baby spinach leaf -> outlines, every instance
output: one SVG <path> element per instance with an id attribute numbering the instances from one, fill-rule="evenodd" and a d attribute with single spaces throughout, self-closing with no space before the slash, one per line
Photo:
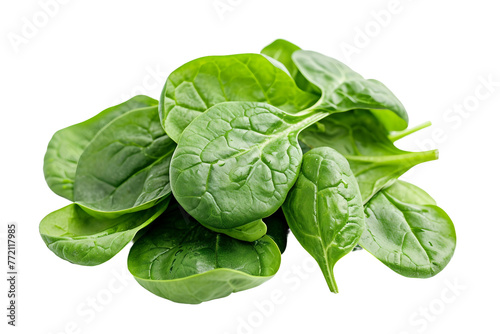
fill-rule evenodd
<path id="1" fill-rule="evenodd" d="M 70 262 L 81 265 L 92 266 L 104 263 L 113 257 L 133 239 L 137 232 L 151 223 L 167 208 L 168 199 L 147 210 L 123 215 L 115 219 L 99 219 L 88 214 L 75 204 L 71 204 L 48 215 L 41 221 L 39 229 L 43 240 L 51 251 L 61 258 Z"/>
<path id="2" fill-rule="evenodd" d="M 180 303 L 196 304 L 218 298 L 225 297 L 232 293 L 255 287 L 270 279 L 278 270 L 281 259 L 280 250 L 273 240 L 268 235 L 254 242 L 243 242 L 212 231 L 203 227 L 173 202 L 169 208 L 132 247 L 128 259 L 128 268 L 139 284 L 151 292 L 161 297 Z"/>
<path id="3" fill-rule="evenodd" d="M 159 123 L 157 107 L 146 108 L 133 110 L 115 119 L 100 131 L 86 148 L 80 158 L 77 166 L 74 190 L 74 201 L 90 214 L 99 217 L 115 218 L 122 214 L 146 209 L 152 206 L 165 197 L 170 194 L 169 173 L 169 166 L 172 154 L 176 145 L 165 133 Z"/>
<path id="4" fill-rule="evenodd" d="M 364 203 L 368 202 L 379 190 L 389 185 L 412 167 L 420 163 L 437 159 L 438 155 L 437 150 L 421 152 L 409 152 L 398 149 L 389 138 L 388 132 L 376 117 L 366 110 L 356 110 L 354 111 L 330 115 L 315 126 L 310 127 L 300 134 L 300 141 L 311 147 L 320 147 L 325 146 L 333 148 L 346 157 L 357 180 Z"/>
<path id="5" fill-rule="evenodd" d="M 159 108 L 161 121 L 166 132 L 177 143 L 181 134 L 193 119 L 215 104 L 228 101 L 244 101 L 265 102 L 290 112 L 302 110 L 313 104 L 317 100 L 316 96 L 300 90 L 289 75 L 264 56 L 257 54 L 240 54 L 236 55 L 204 57 L 191 61 L 180 67 L 170 74 L 163 89 Z"/>
<path id="6" fill-rule="evenodd" d="M 194 120 L 184 131 L 172 159 L 170 173 L 172 190 L 176 199 L 188 213 L 205 226 L 220 232 L 258 221 L 274 213 L 284 201 L 288 192 L 296 180 L 302 158 L 302 154 L 297 138 L 298 132 L 329 114 L 319 111 L 302 115 L 292 115 L 267 104 L 254 102 L 227 102 L 218 104 Z M 262 236 L 255 234 L 254 240 Z"/>
<path id="7" fill-rule="evenodd" d="M 101 129 L 117 117 L 129 111 L 141 108 L 154 106 L 158 106 L 158 101 L 146 96 L 137 96 L 123 103 L 105 110 L 88 120 L 58 131 L 53 136 L 49 143 L 44 159 L 44 164 L 43 168 L 46 181 L 51 190 L 57 194 L 70 200 L 73 200 L 73 189 L 77 164 L 80 157 L 86 147 Z"/>
<path id="8" fill-rule="evenodd" d="M 273 42 L 267 46 L 262 49 L 261 53 L 266 55 L 275 59 L 284 65 L 300 89 L 314 93 L 321 96 L 321 91 L 319 90 L 306 79 L 300 72 L 295 64 L 292 59 L 292 54 L 296 51 L 301 49 L 296 45 L 292 43 L 282 39 L 278 39 Z"/>
<path id="9" fill-rule="evenodd" d="M 292 55 L 293 61 L 299 70 L 306 79 L 321 90 L 322 94 L 322 99 L 314 106 L 317 110 L 324 108 L 339 111 L 344 111 L 356 109 L 366 109 L 372 111 L 388 130 L 401 130 L 406 128 L 408 124 L 408 116 L 403 105 L 389 89 L 379 81 L 372 79 L 365 79 L 360 75 L 352 70 L 344 64 L 334 59 L 312 51 L 297 50 Z"/>
<path id="10" fill-rule="evenodd" d="M 283 206 L 283 211 L 293 234 L 305 249 L 312 255 L 319 265 L 331 291 L 337 294 L 338 290 L 333 273 L 333 268 L 337 261 L 350 252 L 356 245 L 364 229 L 364 217 L 362 199 L 354 176 L 349 168 L 349 164 L 345 158 L 333 149 L 326 147 L 313 149 L 305 154 L 298 180 L 290 192 Z"/>
<path id="11" fill-rule="evenodd" d="M 406 277 L 424 278 L 433 276 L 440 272 L 449 262 L 454 252 L 456 244 L 455 228 L 450 218 L 442 209 L 435 205 L 434 201 L 429 195 L 419 188 L 406 182 L 398 181 L 393 185 L 382 190 L 369 201 L 365 207 L 366 219 L 366 230 L 359 241 L 361 246 L 394 271 Z"/>

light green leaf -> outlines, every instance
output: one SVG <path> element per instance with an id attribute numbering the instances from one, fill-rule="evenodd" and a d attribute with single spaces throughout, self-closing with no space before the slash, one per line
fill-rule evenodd
<path id="1" fill-rule="evenodd" d="M 456 245 L 456 236 L 454 226 L 450 218 L 442 209 L 437 206 L 432 198 L 418 187 L 398 180 L 394 185 L 381 191 L 370 200 L 365 207 L 366 219 L 366 229 L 359 242 L 361 246 L 394 271 L 404 276 L 420 278 L 432 277 L 441 271 L 449 262 L 454 252 Z"/>
<path id="2" fill-rule="evenodd" d="M 89 215 L 76 204 L 71 204 L 48 215 L 41 221 L 39 229 L 43 240 L 51 251 L 61 258 L 70 262 L 81 265 L 92 266 L 106 262 L 114 256 L 130 242 L 139 231 L 147 226 L 159 216 L 167 207 L 168 199 L 147 210 L 123 215 L 115 219 L 100 219 Z"/>

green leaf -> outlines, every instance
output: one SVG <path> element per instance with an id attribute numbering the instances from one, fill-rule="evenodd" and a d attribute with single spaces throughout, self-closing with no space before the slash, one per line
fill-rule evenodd
<path id="1" fill-rule="evenodd" d="M 366 220 L 366 229 L 359 242 L 361 246 L 394 271 L 406 277 L 426 278 L 436 275 L 448 264 L 454 252 L 456 245 L 456 236 L 454 226 L 450 218 L 442 209 L 435 205 L 434 201 L 429 195 L 419 188 L 406 182 L 398 181 L 393 185 L 381 191 L 371 199 L 365 207 Z"/>
<path id="2" fill-rule="evenodd" d="M 401 130 L 406 128 L 408 124 L 408 116 L 403 105 L 387 87 L 377 80 L 369 79 L 365 79 L 360 75 L 352 70 L 344 64 L 334 59 L 315 52 L 299 50 L 293 53 L 292 58 L 295 64 L 306 79 L 321 90 L 322 94 L 322 99 L 313 107 L 316 109 L 330 109 L 338 111 L 344 111 L 356 109 L 364 109 L 371 110 L 382 123 L 390 130 Z"/>
<path id="3" fill-rule="evenodd" d="M 139 212 L 127 214 L 115 219 L 99 219 L 88 214 L 75 204 L 71 204 L 48 215 L 41 221 L 39 228 L 42 238 L 49 249 L 61 258 L 75 264 L 90 266 L 101 264 L 112 258 L 132 240 L 138 231 L 149 225 L 153 221 L 167 208 L 168 199 L 147 210 Z"/>
<path id="4" fill-rule="evenodd" d="M 311 147 L 320 147 L 325 146 L 333 148 L 346 157 L 354 174 L 357 179 L 364 203 L 368 202 L 378 191 L 392 183 L 412 167 L 420 163 L 437 159 L 438 155 L 437 150 L 421 152 L 409 152 L 398 149 L 389 138 L 388 132 L 376 117 L 366 110 L 357 110 L 349 112 L 334 114 L 320 121 L 321 127 L 313 126 L 300 133 L 300 141 Z"/>
<path id="5" fill-rule="evenodd" d="M 282 39 L 278 39 L 262 49 L 261 53 L 266 55 L 275 59 L 284 65 L 300 89 L 319 95 L 321 95 L 321 91 L 320 91 L 305 78 L 300 72 L 295 64 L 292 59 L 292 54 L 296 51 L 301 50 L 299 47 L 292 43 Z"/>
<path id="6" fill-rule="evenodd" d="M 58 131 L 54 135 L 49 143 L 44 159 L 44 164 L 43 168 L 46 181 L 51 190 L 57 194 L 70 200 L 73 200 L 73 189 L 77 164 L 79 159 L 85 148 L 102 128 L 117 117 L 131 110 L 157 105 L 159 102 L 146 96 L 137 96 L 123 103 L 105 110 L 88 120 Z"/>
<path id="7" fill-rule="evenodd" d="M 304 109 L 313 104 L 318 99 L 314 95 L 301 91 L 287 73 L 277 67 L 263 55 L 255 54 L 239 54 L 226 56 L 211 56 L 196 59 L 180 67 L 170 74 L 164 87 L 160 101 L 160 117 L 164 128 L 167 133 L 174 141 L 178 142 L 181 134 L 194 118 L 216 104 L 228 101 L 243 101 L 266 102 L 281 109 L 292 112 Z"/>
<path id="8" fill-rule="evenodd" d="M 350 252 L 356 245 L 364 229 L 364 217 L 362 200 L 355 177 L 349 168 L 349 164 L 343 156 L 331 148 L 324 147 L 313 149 L 305 154 L 298 180 L 288 195 L 287 199 L 283 206 L 283 211 L 292 232 L 303 247 L 312 255 L 319 265 L 331 291 L 337 294 L 338 290 L 333 273 L 333 268 L 337 261 Z"/>
<path id="9" fill-rule="evenodd" d="M 169 173 L 169 166 L 172 154 L 176 145 L 165 133 L 159 123 L 157 107 L 150 107 L 141 109 L 135 109 L 115 119 L 100 131 L 87 147 L 81 156 L 77 167 L 74 191 L 74 201 L 90 214 L 99 217 L 115 218 L 122 214 L 143 210 L 151 207 L 170 194 Z"/>
<path id="10" fill-rule="evenodd" d="M 280 250 L 273 240 L 267 236 L 253 242 L 243 242 L 209 230 L 199 224 L 174 203 L 169 208 L 155 223 L 148 232 L 133 245 L 128 258 L 128 268 L 139 284 L 151 292 L 161 297 L 180 303 L 196 304 L 218 298 L 225 297 L 232 293 L 255 287 L 270 279 L 278 270 L 281 259 Z"/>
<path id="11" fill-rule="evenodd" d="M 206 227 L 220 231 L 239 227 L 267 217 L 276 211 L 284 201 L 288 192 L 296 180 L 302 157 L 302 153 L 297 140 L 298 132 L 329 114 L 319 111 L 302 115 L 292 115 L 267 104 L 251 102 L 228 102 L 218 104 L 197 118 L 185 129 L 171 162 L 171 185 L 174 196 L 186 211 Z"/>

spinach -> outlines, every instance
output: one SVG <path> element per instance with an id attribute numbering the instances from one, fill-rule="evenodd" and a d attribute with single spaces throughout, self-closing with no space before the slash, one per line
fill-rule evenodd
<path id="1" fill-rule="evenodd" d="M 206 301 L 227 296 L 232 293 L 248 289 L 257 286 L 270 279 L 277 271 L 280 265 L 280 250 L 271 237 L 265 236 L 258 240 L 250 243 L 237 240 L 204 228 L 188 215 L 173 201 L 168 209 L 140 239 L 135 242 L 130 252 L 128 260 L 128 268 L 138 282 L 149 291 L 161 297 L 180 303 L 197 304 Z"/>
<path id="2" fill-rule="evenodd" d="M 401 104 L 386 87 L 372 80 L 366 80 L 340 62 L 313 52 L 298 50 L 292 54 L 294 62 L 304 76 L 322 91 L 322 95 L 314 105 L 301 111 L 289 113 L 265 103 L 245 102 L 227 102 L 217 104 L 193 120 L 185 129 L 172 159 L 171 171 L 172 191 L 181 205 L 204 226 L 246 241 L 256 240 L 265 233 L 261 220 L 276 211 L 283 202 L 295 180 L 302 157 L 296 137 L 300 131 L 330 114 L 354 109 L 363 108 L 393 113 L 405 120 L 406 113 Z M 245 228 L 245 234 L 234 230 Z"/>
<path id="3" fill-rule="evenodd" d="M 78 162 L 76 173 L 74 189 L 74 196 L 75 202 L 92 215 L 111 218 L 115 218 L 122 214 L 142 210 L 151 207 L 170 194 L 169 169 L 170 160 L 176 145 L 165 133 L 160 125 L 157 107 L 149 107 L 130 111 L 115 119 L 100 131 L 85 149 Z"/>
<path id="4" fill-rule="evenodd" d="M 314 94 L 321 95 L 321 91 L 320 91 L 305 78 L 301 73 L 298 68 L 295 64 L 292 59 L 292 55 L 295 51 L 302 50 L 298 46 L 294 44 L 282 39 L 278 39 L 262 49 L 261 53 L 275 59 L 284 65 L 300 89 L 310 92 Z"/>
<path id="5" fill-rule="evenodd" d="M 394 271 L 404 276 L 411 277 L 424 278 L 433 276 L 440 272 L 449 262 L 454 252 L 456 245 L 456 235 L 454 226 L 450 218 L 442 209 L 435 205 L 435 201 L 421 189 L 409 183 L 398 181 L 391 186 L 378 192 L 367 204 L 365 208 L 366 218 L 366 230 L 359 241 L 361 246 Z"/>
<path id="6" fill-rule="evenodd" d="M 44 164 L 43 169 L 46 181 L 51 190 L 57 194 L 70 200 L 73 200 L 73 189 L 77 165 L 80 157 L 87 146 L 101 129 L 117 117 L 129 111 L 147 107 L 157 106 L 158 102 L 155 100 L 146 96 L 137 96 L 123 103 L 105 110 L 88 120 L 83 122 L 58 131 L 55 133 L 49 143 L 44 159 Z"/>
<path id="7" fill-rule="evenodd" d="M 71 204 L 48 215 L 41 221 L 39 229 L 42 238 L 50 250 L 63 259 L 76 264 L 90 266 L 98 265 L 109 260 L 128 244 L 133 239 L 137 232 L 151 223 L 167 208 L 168 199 L 147 210 L 123 215 L 116 219 L 101 219 L 91 216 L 75 204 Z"/>
<path id="8" fill-rule="evenodd" d="M 295 182 L 302 157 L 297 135 L 303 129 L 329 114 L 325 112 L 306 113 L 305 115 L 291 115 L 268 104 L 253 102 L 226 102 L 218 104 L 196 118 L 184 131 L 172 158 L 170 172 L 172 192 L 177 200 L 186 211 L 206 227 L 225 233 L 239 227 L 261 224 L 261 220 L 275 212 L 284 201 L 288 192 Z M 249 241 L 257 240 L 266 232 L 259 229 L 259 233 L 242 236 L 232 233 L 233 237 Z"/>
<path id="9" fill-rule="evenodd" d="M 172 72 L 165 83 L 160 102 L 145 96 L 137 96 L 126 102 L 103 111 L 89 120 L 58 131 L 50 141 L 44 161 L 44 174 L 50 189 L 74 203 L 48 214 L 40 223 L 39 231 L 48 248 L 63 259 L 76 264 L 91 266 L 107 262 L 130 242 L 134 242 L 128 257 L 128 268 L 139 284 L 156 295 L 176 302 L 197 304 L 257 286 L 271 278 L 278 270 L 290 230 L 318 263 L 331 291 L 338 292 L 333 272 L 336 262 L 360 245 L 393 270 L 407 277 L 430 277 L 441 271 L 451 259 L 457 243 L 453 222 L 426 192 L 397 178 L 417 164 L 437 159 L 437 151 L 409 152 L 398 149 L 393 143 L 425 127 L 429 122 L 409 129 L 407 111 L 390 90 L 378 81 L 364 78 L 339 61 L 312 51 L 305 51 L 285 40 L 276 40 L 257 54 L 202 57 L 189 62 Z"/>
<path id="10" fill-rule="evenodd" d="M 303 247 L 312 255 L 319 265 L 331 291 L 337 294 L 338 290 L 333 273 L 333 267 L 340 258 L 351 252 L 358 242 L 364 229 L 364 217 L 362 200 L 355 177 L 349 167 L 349 163 L 343 156 L 333 149 L 326 147 L 313 149 L 305 154 L 298 179 L 288 196 L 283 206 L 283 211 L 292 232 Z"/>
<path id="11" fill-rule="evenodd" d="M 324 146 L 333 148 L 342 154 L 349 161 L 350 167 L 356 177 L 364 203 L 368 202 L 378 191 L 394 182 L 398 178 L 412 167 L 420 163 L 437 159 L 438 155 L 437 149 L 423 152 L 409 152 L 401 150 L 394 146 L 389 134 L 382 123 L 370 112 L 366 110 L 356 110 L 348 113 L 333 114 L 312 126 L 301 133 L 299 139 L 309 147 L 320 147 Z"/>
<path id="12" fill-rule="evenodd" d="M 317 100 L 316 96 L 299 90 L 288 74 L 267 58 L 258 54 L 239 54 L 239 55 L 203 57 L 187 63 L 177 69 L 169 75 L 161 95 L 159 108 L 162 124 L 166 132 L 174 141 L 178 142 L 182 132 L 190 123 L 196 117 L 218 103 L 229 101 L 242 101 L 265 102 L 290 112 L 304 109 L 311 105 Z"/>

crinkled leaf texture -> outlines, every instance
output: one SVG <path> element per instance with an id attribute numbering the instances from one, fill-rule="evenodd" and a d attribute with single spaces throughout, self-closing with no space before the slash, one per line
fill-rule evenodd
<path id="1" fill-rule="evenodd" d="M 452 258 L 456 245 L 456 235 L 454 226 L 450 218 L 435 202 L 429 195 L 419 188 L 411 184 L 402 181 L 398 181 L 391 186 L 382 190 L 369 201 L 365 207 L 366 219 L 366 229 L 359 242 L 361 246 L 394 271 L 406 277 L 426 278 L 431 277 L 442 271 Z"/>
<path id="2" fill-rule="evenodd" d="M 421 152 L 409 152 L 398 149 L 389 138 L 389 133 L 384 126 L 373 114 L 366 110 L 353 110 L 353 111 L 331 115 L 305 130 L 299 136 L 300 141 L 312 148 L 325 146 L 333 148 L 342 154 L 349 161 L 350 167 L 356 177 L 364 203 L 368 202 L 377 192 L 391 184 L 412 167 L 423 162 L 434 160 L 438 158 L 438 150 L 433 150 Z"/>
<path id="3" fill-rule="evenodd" d="M 51 190 L 57 194 L 70 200 L 73 200 L 73 189 L 77 164 L 84 150 L 100 130 L 113 120 L 127 112 L 137 109 L 154 106 L 158 106 L 158 101 L 146 96 L 136 96 L 131 99 L 123 103 L 105 110 L 88 120 L 57 131 L 53 136 L 49 143 L 44 159 L 44 166 L 43 168 L 46 181 Z"/>
<path id="4" fill-rule="evenodd" d="M 313 104 L 317 100 L 316 96 L 300 90 L 289 75 L 272 61 L 260 54 L 238 54 L 236 55 L 203 57 L 184 64 L 169 75 L 160 99 L 159 111 L 162 124 L 166 132 L 174 141 L 178 142 L 181 134 L 193 119 L 217 103 L 233 101 L 265 102 L 284 110 L 291 112 L 302 110 Z"/>
<path id="5" fill-rule="evenodd" d="M 123 215 L 115 219 L 104 219 L 96 218 L 88 214 L 75 204 L 71 204 L 48 215 L 41 221 L 39 228 L 42 238 L 50 250 L 63 259 L 76 264 L 90 266 L 101 264 L 109 260 L 128 244 L 140 230 L 146 227 L 160 215 L 167 207 L 168 199 L 147 210 Z"/>
<path id="6" fill-rule="evenodd" d="M 176 145 L 165 133 L 160 124 L 156 107 L 149 107 L 130 111 L 116 118 L 100 131 L 85 149 L 80 158 L 77 166 L 74 190 L 74 201 L 90 214 L 98 217 L 115 218 L 123 214 L 143 210 L 151 207 L 170 194 L 169 169 L 170 161 Z"/>
<path id="7" fill-rule="evenodd" d="M 273 214 L 283 203 L 288 192 L 296 180 L 302 158 L 302 153 L 296 137 L 300 131 L 318 120 L 327 116 L 326 112 L 317 112 L 304 115 L 292 115 L 267 104 L 252 102 L 227 102 L 218 104 L 194 120 L 183 133 L 173 156 L 170 169 L 172 191 L 176 199 L 188 213 L 205 226 L 220 232 L 251 224 Z M 253 241 L 261 237 L 264 233 L 253 235 L 243 240 Z"/>
<path id="8" fill-rule="evenodd" d="M 297 181 L 288 196 L 283 208 L 290 229 L 302 246 L 312 255 L 319 265 L 331 291 L 337 293 L 338 289 L 333 274 L 333 268 L 338 260 L 349 253 L 356 245 L 364 230 L 364 217 L 362 200 L 356 180 L 350 169 L 346 159 L 332 148 L 323 147 L 313 149 L 304 154 L 301 170 Z"/>
<path id="9" fill-rule="evenodd" d="M 232 293 L 255 287 L 270 279 L 279 269 L 281 258 L 280 250 L 274 241 L 267 235 L 254 242 L 244 242 L 212 231 L 202 226 L 183 211 L 180 207 L 173 203 L 169 208 L 151 227 L 143 236 L 136 241 L 131 249 L 128 260 L 128 268 L 140 285 L 151 292 L 161 297 L 180 303 L 196 304 L 218 298 L 225 297 Z"/>

